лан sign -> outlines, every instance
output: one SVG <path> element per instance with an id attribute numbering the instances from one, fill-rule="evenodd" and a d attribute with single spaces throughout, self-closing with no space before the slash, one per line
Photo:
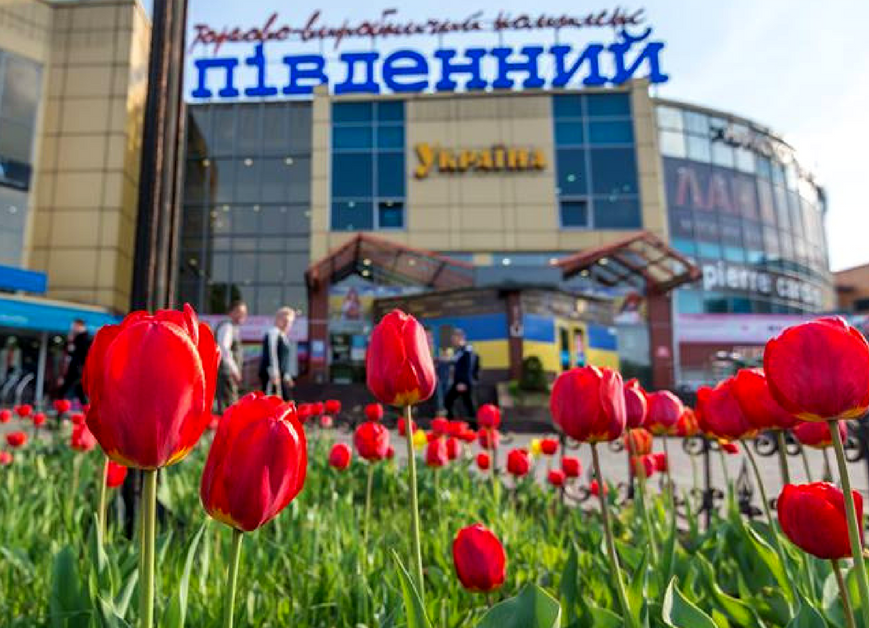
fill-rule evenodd
<path id="1" fill-rule="evenodd" d="M 628 11 L 619 8 L 580 15 L 514 15 L 503 12 L 487 18 L 481 11 L 461 20 L 441 19 L 411 20 L 400 18 L 395 8 L 383 11 L 379 19 L 336 25 L 323 23 L 319 10 L 297 26 L 282 23 L 275 13 L 260 27 L 216 27 L 196 23 L 190 52 L 203 51 L 203 55 L 193 59 L 195 86 L 190 95 L 197 99 L 224 99 L 311 95 L 316 86 L 328 85 L 334 94 L 412 93 L 438 91 L 597 86 L 621 84 L 638 75 L 656 84 L 669 79 L 661 70 L 659 56 L 665 44 L 651 39 L 652 29 L 644 26 L 643 10 Z M 425 54 L 405 47 L 382 52 L 373 49 L 378 41 L 424 35 L 442 37 L 456 34 L 468 36 L 489 32 L 498 38 L 504 32 L 551 31 L 555 41 L 550 45 L 537 45 L 453 48 L 444 46 Z M 297 43 L 301 46 L 331 40 L 337 49 L 343 41 L 365 38 L 373 44 L 365 51 L 337 53 L 327 58 L 325 54 L 295 51 L 290 54 L 267 55 L 266 47 L 276 42 Z M 563 41 L 576 29 L 611 27 L 615 37 L 608 43 L 592 42 L 577 48 Z M 244 54 L 229 54 L 227 44 L 248 44 Z M 243 73 L 246 77 L 243 84 L 238 77 Z"/>

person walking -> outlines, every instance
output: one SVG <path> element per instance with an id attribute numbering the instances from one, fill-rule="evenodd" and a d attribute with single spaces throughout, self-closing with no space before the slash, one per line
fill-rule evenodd
<path id="1" fill-rule="evenodd" d="M 276 313 L 274 326 L 269 329 L 263 338 L 262 353 L 259 368 L 259 375 L 264 393 L 280 396 L 286 401 L 292 400 L 292 392 L 297 374 L 297 344 L 289 339 L 288 335 L 295 318 L 295 312 L 290 307 L 282 307 Z"/>
<path id="2" fill-rule="evenodd" d="M 455 349 L 453 361 L 453 371 L 452 384 L 446 395 L 445 402 L 448 418 L 453 419 L 455 415 L 454 408 L 456 400 L 461 399 L 466 413 L 464 417 L 476 430 L 476 412 L 474 398 L 474 394 L 479 375 L 480 361 L 472 346 L 467 343 L 466 336 L 463 330 L 457 328 L 453 333 L 453 342 Z"/>
<path id="3" fill-rule="evenodd" d="M 241 339 L 240 327 L 247 318 L 247 305 L 242 301 L 236 301 L 231 304 L 228 314 L 228 318 L 220 322 L 215 329 L 215 335 L 221 357 L 218 371 L 216 397 L 219 414 L 221 414 L 238 399 L 238 385 L 242 383 L 244 360 Z"/>
<path id="4" fill-rule="evenodd" d="M 84 366 L 91 343 L 91 338 L 84 320 L 76 318 L 72 323 L 67 337 L 66 356 L 66 366 L 64 372 L 59 382 L 58 399 L 65 399 L 73 394 L 83 406 L 88 402 L 81 383 Z"/>

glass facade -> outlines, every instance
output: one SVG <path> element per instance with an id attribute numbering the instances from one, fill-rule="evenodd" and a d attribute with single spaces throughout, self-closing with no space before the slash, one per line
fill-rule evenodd
<path id="1" fill-rule="evenodd" d="M 399 100 L 368 102 L 338 103 L 332 104 L 331 209 L 331 231 L 392 230 L 405 228 L 405 118 L 404 102 Z"/>
<path id="2" fill-rule="evenodd" d="M 0 265 L 20 266 L 22 253 L 31 174 L 36 118 L 39 105 L 42 69 L 40 65 L 28 59 L 0 50 Z"/>
<path id="3" fill-rule="evenodd" d="M 204 313 L 223 313 L 232 300 L 244 298 L 253 314 L 271 314 L 283 305 L 304 309 L 306 305 L 305 271 L 309 263 L 311 155 L 311 104 L 302 101 L 189 106 L 179 289 L 181 300 L 189 302 Z"/>
<path id="4" fill-rule="evenodd" d="M 823 190 L 800 168 L 791 148 L 761 128 L 694 109 L 661 104 L 656 107 L 660 146 L 663 159 L 671 245 L 700 265 L 703 272 L 702 286 L 677 290 L 676 299 L 678 313 L 796 313 L 817 312 L 829 307 L 832 297 L 823 220 L 825 211 Z"/>
<path id="5" fill-rule="evenodd" d="M 610 94 L 566 94 L 553 96 L 554 135 L 556 147 L 557 188 L 556 192 L 559 206 L 560 226 L 565 229 L 613 230 L 642 228 L 642 224 L 632 121 L 629 95 L 625 93 Z"/>

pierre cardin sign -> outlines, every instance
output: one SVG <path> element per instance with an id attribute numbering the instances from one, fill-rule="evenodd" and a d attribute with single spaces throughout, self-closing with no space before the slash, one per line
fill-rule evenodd
<path id="1" fill-rule="evenodd" d="M 418 162 L 413 175 L 418 179 L 425 179 L 433 173 L 458 174 L 471 172 L 484 173 L 509 173 L 543 171 L 547 166 L 547 159 L 542 149 L 531 147 L 516 147 L 499 144 L 484 149 L 455 149 L 428 143 L 417 143 L 413 149 Z"/>

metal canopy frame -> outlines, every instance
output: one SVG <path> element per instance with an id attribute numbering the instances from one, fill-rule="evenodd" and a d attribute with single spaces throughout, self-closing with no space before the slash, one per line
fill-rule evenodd
<path id="1" fill-rule="evenodd" d="M 605 286 L 614 286 L 622 284 L 644 287 L 647 294 L 665 294 L 679 286 L 696 281 L 702 276 L 699 268 L 652 233 L 642 231 L 607 244 L 587 249 L 555 261 L 551 264 L 561 269 L 565 280 L 579 275 L 587 277 Z"/>

